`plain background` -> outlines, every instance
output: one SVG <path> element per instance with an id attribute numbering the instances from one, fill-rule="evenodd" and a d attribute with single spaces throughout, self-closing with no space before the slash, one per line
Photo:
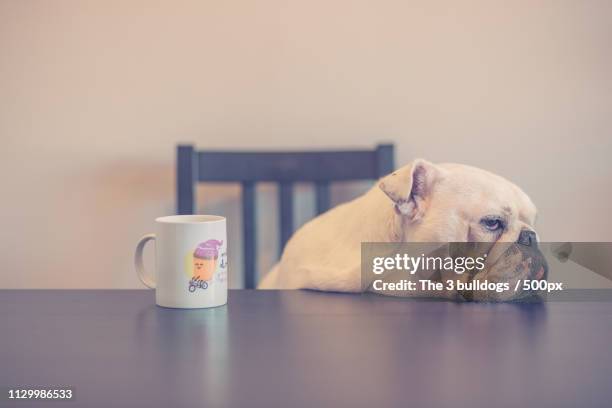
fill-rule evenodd
<path id="1" fill-rule="evenodd" d="M 140 235 L 152 230 L 154 217 L 174 212 L 174 151 L 176 142 L 192 142 L 201 148 L 254 149 L 315 149 L 374 146 L 379 140 L 396 143 L 398 165 L 418 157 L 476 165 L 505 176 L 522 187 L 539 207 L 539 232 L 543 240 L 606 241 L 611 239 L 612 168 L 610 164 L 612 120 L 612 2 L 606 1 L 339 1 L 70 1 L 0 0 L 0 226 L 1 288 L 141 288 L 132 268 L 133 248 Z M 241 256 L 239 190 L 235 185 L 201 186 L 200 212 L 227 215 L 230 223 L 230 283 L 238 287 Z M 259 199 L 261 269 L 266 270 L 276 257 L 276 207 L 273 187 L 263 185 Z M 313 197 L 308 187 L 302 187 L 296 204 L 300 223 L 311 215 Z M 366 188 L 362 185 L 336 188 L 333 195 L 337 201 Z"/>

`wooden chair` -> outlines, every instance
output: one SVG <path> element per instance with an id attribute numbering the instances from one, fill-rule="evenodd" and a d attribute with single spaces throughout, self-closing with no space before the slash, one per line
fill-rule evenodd
<path id="1" fill-rule="evenodd" d="M 255 288 L 256 246 L 255 198 L 255 183 L 260 182 L 275 182 L 279 184 L 280 220 L 280 243 L 279 247 L 281 252 L 294 230 L 293 219 L 293 182 L 311 182 L 315 184 L 316 194 L 316 211 L 318 215 L 330 209 L 330 182 L 354 180 L 376 180 L 394 170 L 394 146 L 390 144 L 380 144 L 373 150 L 283 152 L 233 151 L 196 151 L 193 145 L 179 145 L 177 149 L 177 214 L 193 214 L 195 207 L 195 187 L 198 182 L 238 182 L 242 184 L 242 205 L 243 223 L 245 288 Z"/>

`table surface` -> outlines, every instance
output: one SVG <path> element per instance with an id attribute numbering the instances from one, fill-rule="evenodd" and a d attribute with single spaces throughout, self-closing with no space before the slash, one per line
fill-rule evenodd
<path id="1" fill-rule="evenodd" d="M 372 295 L 335 294 L 305 291 L 230 291 L 229 305 L 213 309 L 179 310 L 155 307 L 153 291 L 129 290 L 1 290 L 0 295 L 0 388 L 64 386 L 74 388 L 74 402 L 63 402 L 61 406 L 215 407 L 234 406 L 357 406 L 506 407 L 527 406 L 547 407 L 612 406 L 612 301 L 489 304 L 389 298 Z M 30 406 L 28 401 L 18 401 L 17 407 Z M 8 403 L 3 395 L 0 405 Z"/>

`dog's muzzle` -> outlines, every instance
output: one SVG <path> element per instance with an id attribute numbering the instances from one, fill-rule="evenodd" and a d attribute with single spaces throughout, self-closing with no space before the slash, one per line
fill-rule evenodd
<path id="1" fill-rule="evenodd" d="M 485 291 L 465 291 L 458 293 L 464 300 L 498 301 L 516 300 L 533 296 L 538 294 L 531 290 L 522 290 L 523 286 L 519 284 L 519 290 L 514 290 L 517 280 L 547 280 L 548 266 L 546 260 L 538 247 L 537 236 L 534 231 L 526 229 L 520 232 L 514 243 L 502 243 L 505 249 L 502 255 L 495 263 L 488 265 L 487 273 L 479 278 L 474 275 L 470 276 L 470 279 L 488 280 L 494 282 L 508 282 L 511 290 L 500 293 Z"/>
<path id="2" fill-rule="evenodd" d="M 517 249 L 522 252 L 524 258 L 530 258 L 532 266 L 531 271 L 527 277 L 529 278 L 538 280 L 543 279 L 547 279 L 548 275 L 548 266 L 546 260 L 538 247 L 536 232 L 526 229 L 521 231 L 517 240 Z"/>
<path id="3" fill-rule="evenodd" d="M 517 242 L 519 244 L 530 247 L 535 248 L 533 249 L 537 248 L 537 238 L 535 232 L 531 230 L 522 230 L 519 235 Z"/>

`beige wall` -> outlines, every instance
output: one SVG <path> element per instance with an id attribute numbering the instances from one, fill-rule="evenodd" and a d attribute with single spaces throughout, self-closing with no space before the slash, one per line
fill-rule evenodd
<path id="1" fill-rule="evenodd" d="M 51 287 L 140 288 L 131 266 L 133 246 L 140 234 L 151 230 L 153 217 L 174 211 L 174 145 L 181 140 L 212 148 L 314 148 L 371 146 L 381 139 L 396 142 L 399 164 L 416 157 L 473 164 L 507 176 L 523 187 L 540 207 L 540 235 L 546 240 L 611 240 L 610 203 L 612 199 L 611 133 L 612 129 L 612 1 L 419 2 L 389 1 L 68 1 L 0 0 L 0 258 L 0 288 Z M 222 212 L 230 217 L 234 287 L 239 263 L 239 213 L 236 187 L 203 187 L 202 212 Z M 260 204 L 262 219 L 262 265 L 268 265 L 274 258 L 273 190 L 265 185 Z M 300 194 L 300 219 L 307 219 L 311 195 Z"/>

